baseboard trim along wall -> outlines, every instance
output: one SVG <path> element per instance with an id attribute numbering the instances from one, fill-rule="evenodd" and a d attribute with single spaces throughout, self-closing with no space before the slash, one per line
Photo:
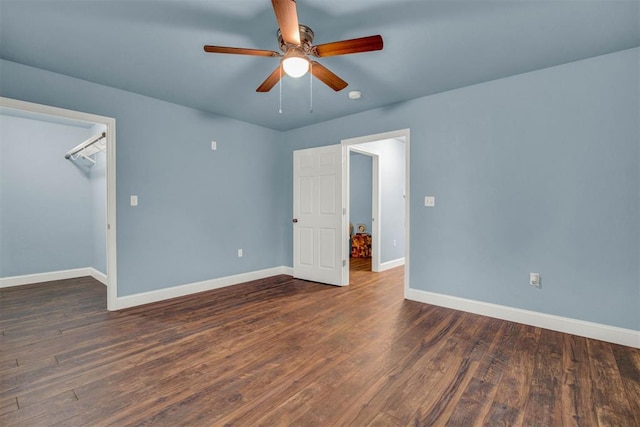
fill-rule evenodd
<path id="1" fill-rule="evenodd" d="M 107 275 L 92 267 L 89 268 L 90 274 L 94 279 L 95 279 L 101 282 L 102 284 L 107 285 Z"/>
<path id="2" fill-rule="evenodd" d="M 495 318 L 552 330 L 632 347 L 640 348 L 640 331 L 622 328 L 596 323 L 537 312 L 472 300 L 409 288 L 404 297 L 410 300 L 454 309 Z"/>
<path id="3" fill-rule="evenodd" d="M 115 310 L 123 309 L 188 295 L 221 288 L 255 280 L 257 280 L 283 274 L 288 275 L 292 275 L 292 267 L 275 267 L 266 269 L 198 282 L 136 294 L 126 296 L 118 297 L 115 306 Z"/>
<path id="4" fill-rule="evenodd" d="M 515 322 L 632 347 L 640 348 L 640 331 L 622 328 L 575 319 L 521 309 L 409 288 L 405 295 L 406 299 Z M 229 286 L 279 275 L 293 275 L 292 267 L 281 266 L 271 268 L 157 290 L 117 298 L 115 310 L 123 309 Z M 11 277 L 0 278 L 0 288 L 90 276 L 106 285 L 108 276 L 92 267 L 81 268 Z M 399 259 L 381 265 L 399 262 Z"/>
<path id="5" fill-rule="evenodd" d="M 379 272 L 380 272 L 393 268 L 401 266 L 405 264 L 405 258 L 403 257 L 398 259 L 381 263 L 379 267 Z"/>
<path id="6" fill-rule="evenodd" d="M 84 267 L 86 268 L 81 268 L 56 271 L 0 278 L 0 288 L 12 287 L 45 282 L 90 276 L 106 285 L 107 283 L 107 276 L 103 273 L 92 267 Z"/>

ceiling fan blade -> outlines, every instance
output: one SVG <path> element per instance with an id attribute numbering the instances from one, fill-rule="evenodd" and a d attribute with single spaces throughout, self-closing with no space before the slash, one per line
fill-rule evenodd
<path id="1" fill-rule="evenodd" d="M 295 0 L 272 0 L 273 9 L 281 32 L 282 38 L 286 44 L 301 45 L 299 25 Z"/>
<path id="2" fill-rule="evenodd" d="M 311 61 L 310 71 L 312 75 L 320 80 L 330 87 L 335 91 L 339 91 L 345 88 L 349 84 L 343 80 L 335 74 L 325 67 L 319 63 L 315 61 Z"/>
<path id="3" fill-rule="evenodd" d="M 265 80 L 256 90 L 256 92 L 269 92 L 280 80 L 284 73 L 281 69 L 280 64 Z"/>
<path id="4" fill-rule="evenodd" d="M 278 57 L 282 55 L 277 52 L 267 50 L 243 48 L 227 47 L 220 46 L 204 45 L 204 51 L 210 53 L 240 54 L 245 55 L 263 56 L 272 57 Z"/>
<path id="5" fill-rule="evenodd" d="M 322 44 L 314 47 L 314 54 L 319 57 L 324 57 L 372 51 L 382 50 L 383 46 L 383 38 L 379 35 L 365 37 Z"/>

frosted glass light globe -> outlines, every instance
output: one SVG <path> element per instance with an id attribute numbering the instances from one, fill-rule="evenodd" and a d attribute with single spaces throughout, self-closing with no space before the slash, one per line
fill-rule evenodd
<path id="1" fill-rule="evenodd" d="M 309 69 L 309 63 L 307 59 L 302 57 L 296 56 L 291 56 L 286 58 L 282 61 L 282 65 L 285 72 L 289 76 L 294 78 L 298 78 L 306 74 Z"/>

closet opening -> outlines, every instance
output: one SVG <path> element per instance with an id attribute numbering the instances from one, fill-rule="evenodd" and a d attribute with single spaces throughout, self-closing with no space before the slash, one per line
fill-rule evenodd
<path id="1" fill-rule="evenodd" d="M 115 119 L 101 116 L 0 97 L 0 192 L 2 199 L 0 206 L 0 270 L 0 288 L 87 276 L 91 276 L 107 286 L 107 309 L 113 309 L 117 300 L 115 222 Z"/>

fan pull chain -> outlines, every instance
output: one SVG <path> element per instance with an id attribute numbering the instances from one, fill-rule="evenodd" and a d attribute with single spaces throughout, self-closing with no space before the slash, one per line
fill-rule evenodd
<path id="1" fill-rule="evenodd" d="M 283 113 L 282 108 L 282 84 L 283 86 L 282 77 L 282 65 L 280 65 L 279 70 L 279 75 L 280 79 L 279 84 L 279 114 L 281 114 Z"/>
<path id="2" fill-rule="evenodd" d="M 313 81 L 312 70 L 313 64 L 311 61 L 309 64 L 310 88 L 310 108 L 309 112 L 312 113 L 313 113 Z"/>

